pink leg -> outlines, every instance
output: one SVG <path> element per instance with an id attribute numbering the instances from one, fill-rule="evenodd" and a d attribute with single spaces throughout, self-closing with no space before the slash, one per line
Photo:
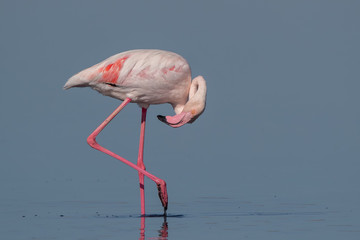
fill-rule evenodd
<path id="1" fill-rule="evenodd" d="M 137 166 L 144 170 L 146 169 L 144 164 L 143 161 L 144 140 L 145 136 L 145 130 L 146 116 L 147 110 L 146 108 L 142 108 L 141 127 L 140 136 L 139 149 Z M 144 183 L 144 176 L 143 174 L 139 172 L 140 193 L 141 205 L 141 215 L 145 215 L 145 202 Z"/>
<path id="2" fill-rule="evenodd" d="M 168 203 L 168 199 L 165 181 L 151 174 L 133 163 L 103 147 L 96 142 L 96 137 L 107 125 L 127 104 L 131 102 L 131 98 L 126 98 L 122 104 L 118 107 L 115 110 L 111 115 L 93 131 L 87 139 L 88 144 L 92 147 L 113 157 L 119 160 L 138 171 L 140 173 L 146 176 L 155 182 L 157 185 L 159 193 L 159 196 L 165 211 L 166 211 Z"/>

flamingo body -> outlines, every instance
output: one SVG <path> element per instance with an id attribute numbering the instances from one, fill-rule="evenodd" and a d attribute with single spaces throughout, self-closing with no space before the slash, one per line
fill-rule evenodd
<path id="1" fill-rule="evenodd" d="M 187 62 L 183 57 L 171 52 L 160 50 L 132 50 L 114 55 L 95 65 L 82 71 L 70 78 L 63 88 L 68 89 L 75 86 L 88 86 L 105 95 L 122 100 L 129 98 L 134 102 L 144 106 L 151 104 L 171 103 L 174 107 L 183 105 L 187 102 L 191 81 L 191 73 L 190 68 Z"/>
<path id="2" fill-rule="evenodd" d="M 141 213 L 145 216 L 144 181 L 144 175 L 148 177 L 157 184 L 160 199 L 166 212 L 168 202 L 166 186 L 165 181 L 147 172 L 143 163 L 143 154 L 146 114 L 147 109 L 150 104 L 158 104 L 167 103 L 171 104 L 175 112 L 175 116 L 164 116 L 158 115 L 158 119 L 170 126 L 176 128 L 195 121 L 201 115 L 205 108 L 206 96 L 206 83 L 203 77 L 199 76 L 191 80 L 191 73 L 189 65 L 185 59 L 176 53 L 160 50 L 133 50 L 120 53 L 110 57 L 99 63 L 80 72 L 69 79 L 65 84 L 64 89 L 68 89 L 74 87 L 89 87 L 103 94 L 123 101 L 123 103 L 89 136 L 87 140 L 90 146 L 111 156 L 123 162 L 138 171 L 139 175 L 141 200 Z M 141 127 L 138 160 L 137 165 L 125 159 L 101 146 L 96 142 L 95 138 L 116 115 L 130 102 L 137 103 L 142 109 Z"/>

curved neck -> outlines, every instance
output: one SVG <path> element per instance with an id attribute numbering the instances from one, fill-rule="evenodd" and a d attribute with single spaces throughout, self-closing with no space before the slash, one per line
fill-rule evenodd
<path id="1" fill-rule="evenodd" d="M 174 107 L 175 112 L 178 114 L 182 112 L 192 112 L 193 115 L 197 115 L 201 114 L 204 110 L 205 109 L 206 95 L 206 83 L 203 77 L 201 76 L 197 76 L 199 77 L 194 78 L 192 82 L 190 87 L 188 100 L 186 104 L 184 105 L 178 105 Z"/>
<path id="2" fill-rule="evenodd" d="M 202 98 L 205 102 L 206 97 L 206 93 L 207 89 L 206 88 L 206 84 L 205 79 L 201 76 L 197 76 L 199 77 L 194 78 L 191 84 L 189 94 L 189 102 L 193 97 Z M 195 96 L 196 95 L 198 96 Z"/>

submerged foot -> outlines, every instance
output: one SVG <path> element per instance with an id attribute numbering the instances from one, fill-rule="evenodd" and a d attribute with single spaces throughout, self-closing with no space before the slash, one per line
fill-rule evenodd
<path id="1" fill-rule="evenodd" d="M 168 206 L 168 198 L 166 185 L 165 181 L 161 180 L 158 183 L 157 181 L 158 194 L 161 202 L 164 208 L 164 215 L 166 215 L 166 211 Z"/>

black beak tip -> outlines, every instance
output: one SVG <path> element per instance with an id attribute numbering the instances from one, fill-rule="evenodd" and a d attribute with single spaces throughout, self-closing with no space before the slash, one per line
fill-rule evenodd
<path id="1" fill-rule="evenodd" d="M 162 122 L 167 123 L 166 118 L 166 117 L 161 115 L 157 115 L 157 118 Z"/>

